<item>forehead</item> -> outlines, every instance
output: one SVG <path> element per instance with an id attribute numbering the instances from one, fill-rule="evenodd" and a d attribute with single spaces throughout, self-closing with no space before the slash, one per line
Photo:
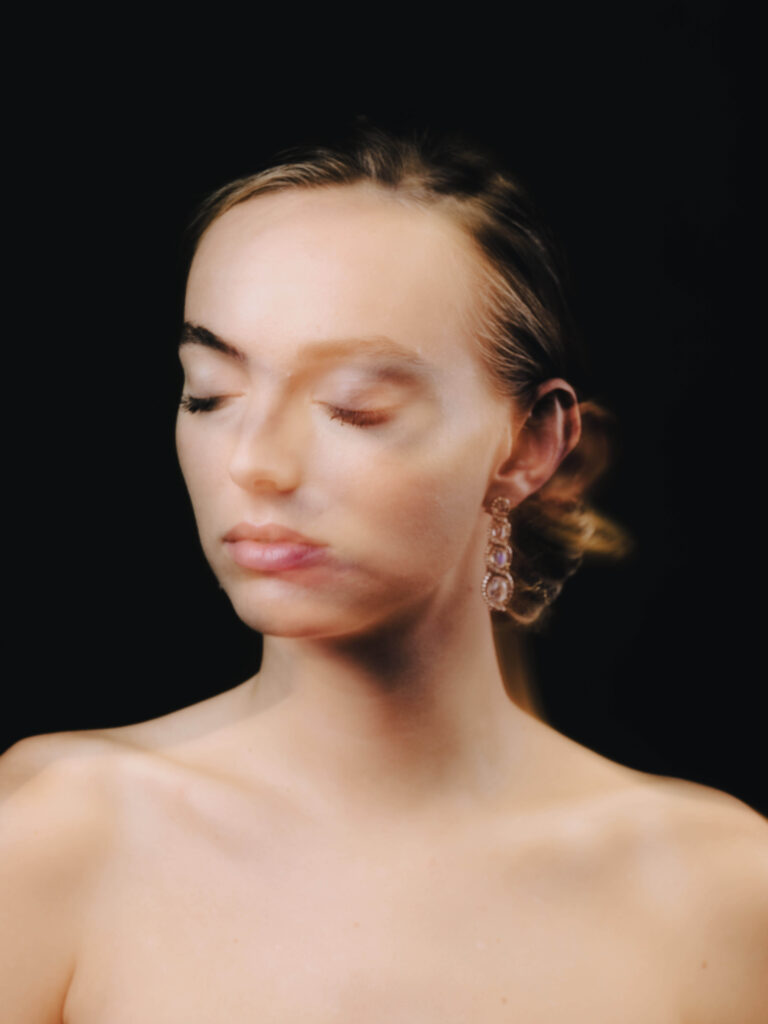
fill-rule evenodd
<path id="1" fill-rule="evenodd" d="M 471 242 L 459 226 L 437 211 L 418 208 L 371 186 L 346 186 L 268 194 L 237 205 L 213 222 L 201 240 L 190 270 L 184 318 L 205 326 L 247 352 L 268 345 L 272 355 L 289 360 L 295 346 L 313 338 L 390 336 L 425 358 L 439 362 L 464 356 L 476 360 L 471 337 L 476 316 L 479 263 Z"/>

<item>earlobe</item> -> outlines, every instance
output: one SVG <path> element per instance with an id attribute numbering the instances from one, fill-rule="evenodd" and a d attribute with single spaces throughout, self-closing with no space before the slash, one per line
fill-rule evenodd
<path id="1" fill-rule="evenodd" d="M 497 495 L 507 496 L 513 505 L 517 505 L 540 488 L 552 477 L 563 460 L 578 443 L 581 433 L 581 420 L 576 393 L 570 384 L 558 377 L 543 382 L 537 390 L 527 416 L 515 437 L 512 448 L 502 465 L 498 468 L 486 499 L 490 501 Z"/>

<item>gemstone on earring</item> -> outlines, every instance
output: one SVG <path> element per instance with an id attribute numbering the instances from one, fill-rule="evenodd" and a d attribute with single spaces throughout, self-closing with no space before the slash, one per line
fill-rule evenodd
<path id="1" fill-rule="evenodd" d="M 483 582 L 483 593 L 486 600 L 491 607 L 500 611 L 504 611 L 512 595 L 513 589 L 513 584 L 510 577 L 488 572 Z"/>
<path id="2" fill-rule="evenodd" d="M 511 502 L 505 497 L 496 497 L 491 504 L 491 515 L 502 516 L 507 515 L 511 509 Z"/>
<path id="3" fill-rule="evenodd" d="M 487 564 L 489 568 L 500 570 L 506 569 L 511 563 L 511 551 L 509 547 L 491 546 L 488 552 Z"/>
<path id="4" fill-rule="evenodd" d="M 489 532 L 490 539 L 503 543 L 507 541 L 511 533 L 511 523 L 506 519 L 499 519 L 492 522 Z"/>

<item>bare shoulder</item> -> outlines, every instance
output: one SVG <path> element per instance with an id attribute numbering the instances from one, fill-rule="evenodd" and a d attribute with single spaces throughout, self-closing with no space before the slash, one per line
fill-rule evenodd
<path id="1" fill-rule="evenodd" d="M 177 778 L 184 769 L 164 754 L 187 716 L 181 714 L 164 724 L 161 720 L 113 729 L 54 733 L 21 740 L 0 756 L 0 990 L 3 994 L 3 1011 L 17 1024 L 60 1024 L 89 916 L 101 899 L 102 881 L 108 878 L 111 865 L 121 857 L 146 808 L 166 807 L 178 791 Z"/>
<path id="2" fill-rule="evenodd" d="M 67 818 L 64 810 L 71 812 L 77 807 L 84 810 L 105 796 L 110 776 L 109 767 L 118 765 L 129 752 L 138 750 L 141 746 L 131 737 L 130 728 L 124 729 L 85 730 L 37 735 L 18 741 L 0 756 L 0 815 L 18 815 L 26 808 L 51 804 L 45 810 L 55 817 Z"/>
<path id="3" fill-rule="evenodd" d="M 238 719 L 246 683 L 231 690 L 156 718 L 118 727 L 37 735 L 17 742 L 0 757 L 0 814 L 22 816 L 26 812 L 44 811 L 48 820 L 61 820 L 62 825 L 73 822 L 72 811 L 86 813 L 113 803 L 114 786 L 141 776 L 142 783 L 147 782 L 148 774 L 159 775 L 160 766 L 181 768 L 184 758 L 179 752 L 215 731 Z"/>
<path id="4" fill-rule="evenodd" d="M 768 820 L 757 811 L 735 796 L 708 786 L 684 780 L 657 776 L 646 776 L 640 787 L 640 802 L 645 808 L 648 821 L 657 823 L 666 848 L 676 851 L 687 863 L 692 884 L 701 882 L 710 887 L 719 872 L 730 879 L 729 892 L 739 885 L 739 880 L 755 879 L 768 870 Z"/>
<path id="5" fill-rule="evenodd" d="M 709 911 L 714 909 L 716 899 L 721 895 L 726 906 L 738 907 L 740 897 L 745 909 L 760 911 L 758 893 L 764 892 L 768 911 L 768 820 L 757 811 L 733 795 L 702 784 L 621 768 L 612 798 L 604 803 L 597 819 L 606 842 L 606 850 L 619 855 L 623 850 L 650 879 L 658 878 L 661 885 L 676 896 L 676 903 L 687 913 L 703 907 Z"/>
<path id="6" fill-rule="evenodd" d="M 706 785 L 635 771 L 587 751 L 568 749 L 574 766 L 569 776 L 578 778 L 582 762 L 587 800 L 575 803 L 586 844 L 600 858 L 601 874 L 617 905 L 632 907 L 631 919 L 643 922 L 658 939 L 665 969 L 671 970 L 682 991 L 685 1024 L 723 1024 L 734 1020 L 744 1024 L 765 1024 L 768 1001 L 768 819 L 736 797 Z"/>
<path id="7" fill-rule="evenodd" d="M 733 840 L 740 836 L 746 841 L 753 840 L 759 846 L 768 842 L 768 820 L 756 810 L 735 796 L 706 785 L 682 779 L 648 774 L 632 771 L 629 785 L 634 789 L 639 800 L 666 825 L 672 835 L 677 835 L 681 841 L 696 839 L 697 844 L 704 841 L 719 847 L 727 840 L 722 852 L 734 853 Z"/>
<path id="8" fill-rule="evenodd" d="M 103 756 L 105 743 L 99 738 L 74 734 L 54 734 L 22 740 L 0 757 L 0 988 L 3 992 L 4 1008 L 20 1024 L 60 1021 L 62 1007 L 75 964 L 79 921 L 87 903 L 87 895 L 109 843 L 110 803 L 94 761 Z"/>
<path id="9" fill-rule="evenodd" d="M 65 822 L 76 804 L 84 808 L 96 792 L 97 787 L 88 784 L 99 779 L 99 773 L 93 770 L 96 762 L 101 760 L 116 748 L 106 734 L 91 732 L 76 733 L 72 732 L 34 736 L 17 742 L 0 757 L 0 819 L 7 825 L 14 819 L 18 824 L 26 817 L 44 811 L 48 821 L 59 819 Z"/>
<path id="10" fill-rule="evenodd" d="M 120 761 L 124 748 L 106 732 L 86 731 L 35 736 L 19 741 L 0 757 L 0 858 L 16 862 L 23 873 L 31 878 L 35 871 L 51 879 L 58 871 L 71 880 L 71 870 L 86 868 L 107 841 L 110 826 L 113 821 L 115 771 L 109 769 Z"/>
<path id="11" fill-rule="evenodd" d="M 768 997 L 768 820 L 736 797 L 707 786 L 676 779 L 648 776 L 634 797 L 641 812 L 636 819 L 642 840 L 652 852 L 648 861 L 656 895 L 666 903 L 676 920 L 687 1016 L 691 1024 L 720 1024 L 727 1019 L 752 1024 L 764 1021 Z"/>

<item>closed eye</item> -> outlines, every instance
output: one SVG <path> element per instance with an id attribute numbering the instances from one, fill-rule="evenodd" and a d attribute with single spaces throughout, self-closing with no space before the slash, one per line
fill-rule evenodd
<path id="1" fill-rule="evenodd" d="M 355 410 L 345 409 L 333 406 L 328 406 L 330 413 L 330 418 L 335 419 L 361 427 L 374 426 L 382 423 L 386 421 L 388 417 L 386 412 L 377 410 Z"/>
<path id="2" fill-rule="evenodd" d="M 220 396 L 200 397 L 189 395 L 183 395 L 180 402 L 180 407 L 191 413 L 200 412 L 207 412 L 216 409 L 222 400 Z"/>

